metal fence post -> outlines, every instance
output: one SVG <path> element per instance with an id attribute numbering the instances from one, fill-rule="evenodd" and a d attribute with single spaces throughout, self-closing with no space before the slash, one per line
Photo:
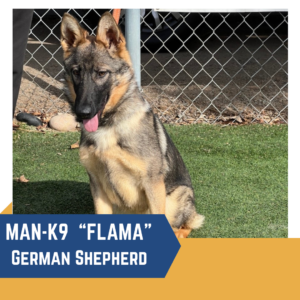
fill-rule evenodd
<path id="1" fill-rule="evenodd" d="M 127 48 L 130 54 L 135 74 L 135 75 L 139 88 L 141 88 L 141 70 L 140 35 L 140 9 L 126 9 L 125 22 L 125 33 L 127 45 Z"/>

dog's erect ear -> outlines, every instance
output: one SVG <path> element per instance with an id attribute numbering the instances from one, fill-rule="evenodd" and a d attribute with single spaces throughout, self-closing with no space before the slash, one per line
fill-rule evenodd
<path id="1" fill-rule="evenodd" d="M 61 44 L 64 51 L 66 52 L 70 51 L 71 48 L 76 47 L 79 43 L 80 42 L 84 41 L 88 34 L 88 32 L 82 28 L 77 20 L 71 15 L 67 13 L 65 13 L 62 20 L 61 27 Z"/>
<path id="2" fill-rule="evenodd" d="M 111 49 L 117 49 L 119 48 L 121 42 L 124 46 L 125 44 L 125 40 L 121 32 L 120 31 L 116 22 L 112 16 L 109 12 L 105 12 L 100 19 L 96 33 L 96 41 L 101 42 L 103 43 L 106 48 Z"/>

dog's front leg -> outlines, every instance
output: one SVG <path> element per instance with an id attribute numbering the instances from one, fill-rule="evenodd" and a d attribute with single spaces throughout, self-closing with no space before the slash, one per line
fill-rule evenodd
<path id="1" fill-rule="evenodd" d="M 102 189 L 100 184 L 89 174 L 91 191 L 94 203 L 95 211 L 96 214 L 111 214 L 113 213 L 113 209 L 112 205 L 107 196 L 104 190 Z"/>
<path id="2" fill-rule="evenodd" d="M 166 193 L 165 184 L 163 179 L 162 177 L 152 182 L 145 182 L 144 187 L 151 215 L 152 214 L 165 214 L 166 200 Z"/>

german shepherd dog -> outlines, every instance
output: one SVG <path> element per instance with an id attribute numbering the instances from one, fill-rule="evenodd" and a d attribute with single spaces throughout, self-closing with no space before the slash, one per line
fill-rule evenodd
<path id="1" fill-rule="evenodd" d="M 64 53 L 64 62 L 67 86 L 75 114 L 82 125 L 80 145 L 80 161 L 86 169 L 90 180 L 90 186 L 96 214 L 129 213 L 140 213 L 165 214 L 177 237 L 187 237 L 191 230 L 198 228 L 203 224 L 204 217 L 196 213 L 194 195 L 189 174 L 180 155 L 159 119 L 154 115 L 148 102 L 143 99 L 136 82 L 129 54 L 125 46 L 125 39 L 114 19 L 107 11 L 100 19 L 96 32 L 96 36 L 90 36 L 70 14 L 64 14 L 61 26 L 61 43 Z"/>

